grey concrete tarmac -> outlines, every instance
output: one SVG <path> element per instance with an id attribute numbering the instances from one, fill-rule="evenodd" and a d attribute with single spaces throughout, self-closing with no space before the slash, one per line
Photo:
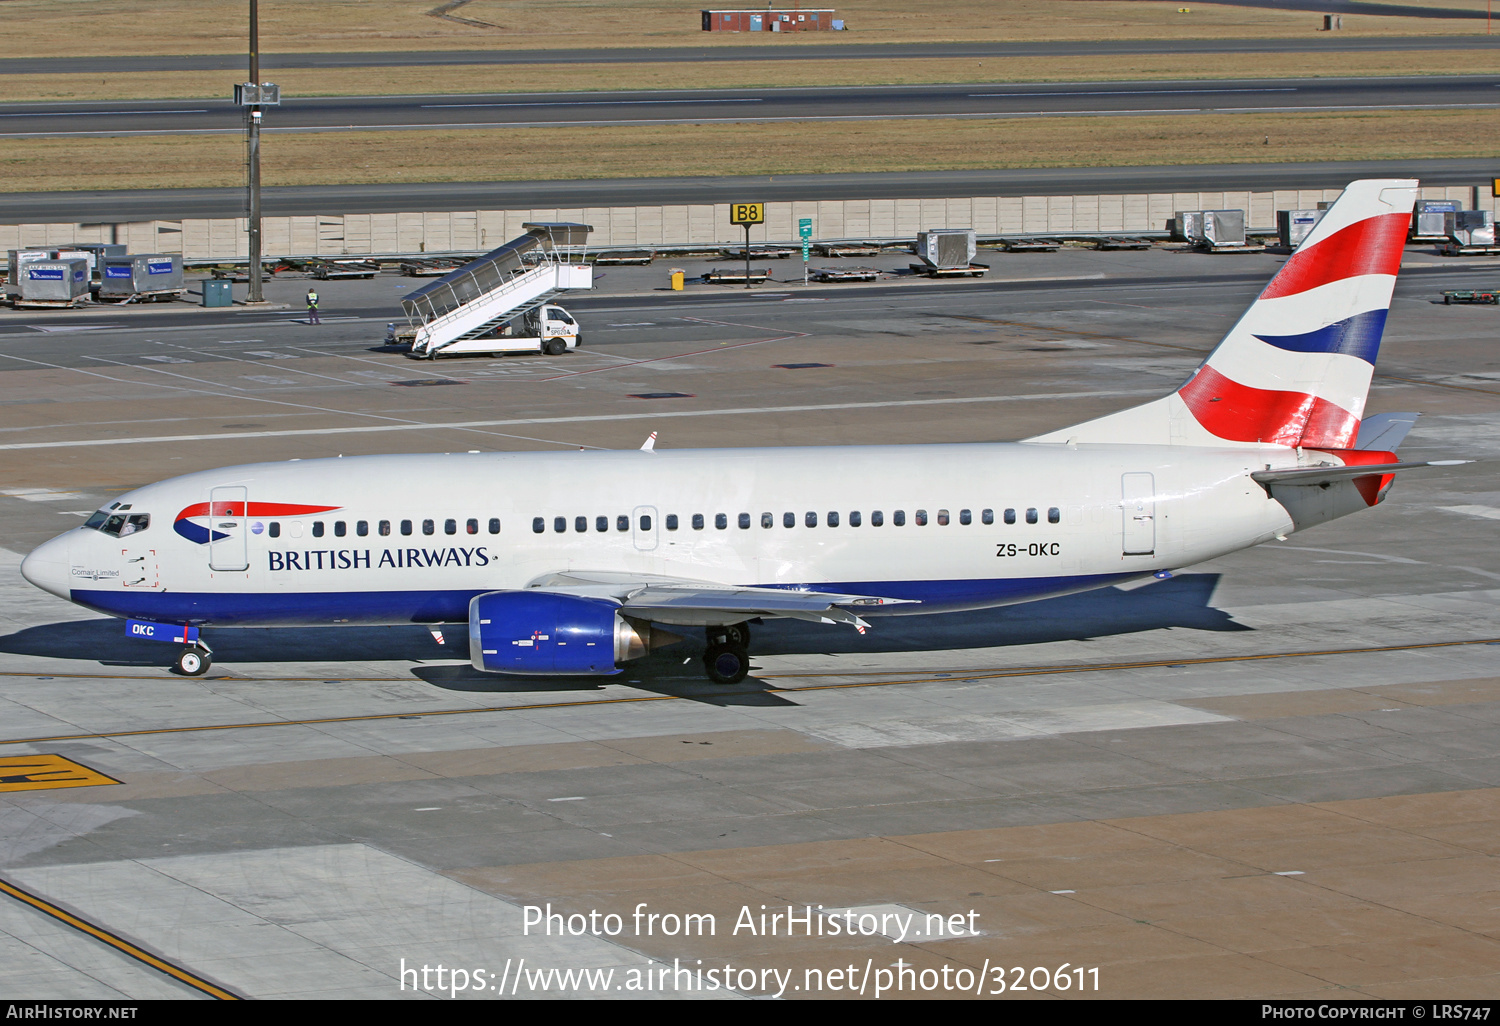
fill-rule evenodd
<path id="1" fill-rule="evenodd" d="M 633 447 L 655 429 L 662 447 L 984 440 L 1020 437 L 1149 399 L 1175 387 L 1250 301 L 1281 258 L 1167 252 L 988 255 L 989 281 L 803 288 L 796 262 L 779 263 L 767 288 L 664 290 L 666 266 L 609 270 L 597 294 L 570 303 L 586 334 L 577 354 L 415 362 L 380 345 L 405 279 L 320 284 L 325 324 L 303 324 L 299 310 L 112 309 L 52 320 L 18 312 L 0 318 L 0 758 L 61 754 L 120 783 L 0 793 L 0 879 L 69 910 L 199 977 L 251 997 L 434 995 L 402 963 L 509 974 L 517 996 L 544 994 L 518 967 L 614 970 L 602 995 L 627 997 L 652 964 L 757 970 L 727 990 L 664 989 L 668 997 L 776 994 L 776 971 L 791 972 L 783 996 L 831 995 L 828 971 L 852 965 L 986 974 L 985 966 L 1096 968 L 1099 995 L 1176 997 L 1480 997 L 1500 992 L 1496 860 L 1500 853 L 1499 503 L 1496 308 L 1441 305 L 1439 289 L 1492 282 L 1500 267 L 1408 251 L 1368 408 L 1424 411 L 1401 455 L 1482 462 L 1402 478 L 1381 507 L 1126 593 L 1114 589 L 1028 606 L 843 629 L 771 622 L 755 630 L 752 677 L 732 689 L 704 683 L 695 638 L 600 681 L 483 678 L 467 668 L 464 632 L 415 628 L 211 632 L 217 662 L 204 679 L 168 673 L 170 653 L 29 587 L 16 572 L 20 554 L 126 487 L 193 470 L 256 460 L 382 452 Z M 0 994 L 25 997 L 190 996 L 199 992 L 0 894 Z M 804 936 L 732 930 L 743 909 L 764 905 L 963 916 L 980 934 Z M 528 934 L 526 905 L 622 916 L 618 936 Z M 715 915 L 713 936 L 636 931 L 632 911 Z M 294 305 L 307 283 L 276 280 L 270 298 Z"/>
<path id="2" fill-rule="evenodd" d="M 1382 110 L 1491 109 L 1500 103 L 1493 91 L 1500 82 L 1494 75 L 1432 75 L 1355 78 L 1300 78 L 1056 83 L 983 83 L 815 87 L 319 97 L 286 97 L 266 115 L 264 133 L 610 125 L 679 125 L 885 119 L 975 118 L 994 119 L 1069 116 L 1121 116 L 1220 113 L 1275 113 Z M 82 136 L 91 135 L 243 133 L 244 110 L 223 99 L 0 104 L 0 137 Z"/>

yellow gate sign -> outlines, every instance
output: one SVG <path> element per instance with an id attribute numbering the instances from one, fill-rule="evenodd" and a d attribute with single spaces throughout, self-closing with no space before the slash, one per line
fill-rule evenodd
<path id="1" fill-rule="evenodd" d="M 738 225 L 752 225 L 764 223 L 764 203 L 738 203 L 731 205 L 731 223 Z"/>
<path id="2" fill-rule="evenodd" d="M 57 755 L 31 755 L 15 757 L 0 758 L 0 792 L 117 784 L 121 782 Z"/>

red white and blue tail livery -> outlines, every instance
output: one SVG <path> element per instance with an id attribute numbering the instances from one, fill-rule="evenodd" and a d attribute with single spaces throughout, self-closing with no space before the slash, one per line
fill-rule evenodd
<path id="1" fill-rule="evenodd" d="M 867 629 L 878 617 L 986 608 L 1171 575 L 1175 570 L 1376 505 L 1401 469 L 1394 451 L 1416 415 L 1364 411 L 1417 186 L 1413 180 L 1354 181 L 1186 385 L 1158 401 L 1017 443 L 666 450 L 398 455 L 267 463 L 198 472 L 134 490 L 26 557 L 21 571 L 34 585 L 89 608 L 128 619 L 131 635 L 180 643 L 179 672 L 202 673 L 214 627 L 348 624 L 467 624 L 470 662 L 480 671 L 544 676 L 615 673 L 622 663 L 681 638 L 657 625 L 706 629 L 705 670 L 717 682 L 740 680 L 749 669 L 749 624 L 782 617 Z"/>
<path id="2" fill-rule="evenodd" d="M 1419 185 L 1415 180 L 1367 180 L 1352 182 L 1192 378 L 1172 395 L 1142 407 L 1043 436 L 1033 441 L 1106 441 L 1205 446 L 1266 445 L 1336 449 L 1354 448 Z"/>

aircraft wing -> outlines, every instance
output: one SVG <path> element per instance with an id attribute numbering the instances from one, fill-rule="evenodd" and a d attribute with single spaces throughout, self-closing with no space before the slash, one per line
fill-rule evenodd
<path id="1" fill-rule="evenodd" d="M 895 604 L 913 604 L 915 600 L 825 592 L 796 591 L 763 587 L 723 585 L 697 580 L 652 575 L 611 572 L 568 571 L 536 578 L 528 586 L 543 591 L 618 600 L 623 614 L 657 622 L 678 625 L 726 625 L 758 617 L 784 617 L 822 623 L 843 623 L 862 628 L 868 626 L 857 612 Z"/>

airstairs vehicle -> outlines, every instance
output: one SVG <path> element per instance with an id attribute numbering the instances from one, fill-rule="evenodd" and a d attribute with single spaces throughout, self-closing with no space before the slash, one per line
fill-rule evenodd
<path id="1" fill-rule="evenodd" d="M 565 291 L 593 288 L 593 267 L 586 260 L 586 242 L 592 226 L 574 223 L 525 223 L 523 235 L 404 297 L 401 304 L 412 326 L 411 355 L 432 360 L 441 355 L 530 351 L 558 355 L 579 345 L 578 323 L 565 309 L 550 302 Z M 514 331 L 511 323 L 520 320 L 521 331 Z"/>

